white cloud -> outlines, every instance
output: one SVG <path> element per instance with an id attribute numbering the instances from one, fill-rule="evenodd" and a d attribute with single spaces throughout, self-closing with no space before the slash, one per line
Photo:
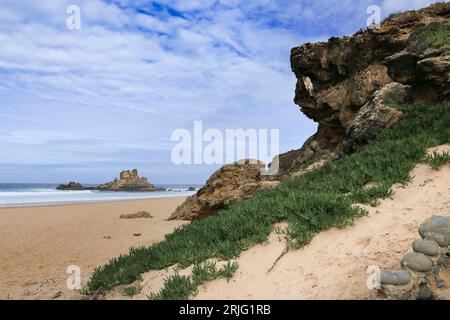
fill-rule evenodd
<path id="1" fill-rule="evenodd" d="M 45 160 L 46 149 L 54 161 L 86 161 L 96 158 L 90 152 L 130 152 L 130 149 L 167 150 L 171 145 L 167 143 L 172 129 L 190 126 L 193 120 L 206 120 L 209 127 L 227 128 L 244 127 L 281 128 L 286 142 L 284 149 L 301 146 L 302 142 L 288 137 L 304 136 L 300 128 L 307 126 L 307 134 L 314 130 L 293 103 L 295 76 L 290 72 L 289 57 L 290 48 L 303 42 L 322 40 L 332 35 L 356 31 L 366 20 L 366 6 L 373 1 L 309 1 L 267 0 L 253 1 L 231 0 L 209 1 L 189 0 L 165 0 L 160 3 L 179 11 L 180 15 L 170 13 L 168 7 L 152 8 L 149 1 L 116 0 L 108 3 L 97 0 L 80 0 L 75 2 L 81 7 L 82 30 L 67 30 L 66 25 L 68 0 L 31 1 L 19 0 L 3 0 L 0 5 L 0 110 L 0 149 L 9 148 L 8 161 L 22 159 L 31 163 Z M 8 139 L 18 144 L 29 143 L 42 143 L 41 150 L 12 148 Z M 67 142 L 58 146 L 59 151 L 54 151 L 53 137 Z M 81 134 L 80 141 L 69 138 L 72 132 Z M 395 10 L 388 1 L 383 1 L 383 6 L 388 10 Z M 107 142 L 92 148 L 91 140 Z M 142 160 L 143 155 L 134 154 L 133 159 Z M 145 143 L 139 142 L 140 137 L 148 139 Z M 156 161 L 163 162 L 168 160 L 160 157 Z M 425 1 L 415 1 L 414 6 Z M 145 10 L 134 10 L 139 6 Z"/>

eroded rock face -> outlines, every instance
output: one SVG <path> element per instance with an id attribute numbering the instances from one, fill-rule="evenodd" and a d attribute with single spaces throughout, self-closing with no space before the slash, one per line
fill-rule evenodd
<path id="1" fill-rule="evenodd" d="M 400 103 L 415 99 L 436 100 L 449 97 L 448 55 L 450 47 L 445 45 L 438 48 L 417 45 L 411 38 L 415 30 L 431 23 L 449 24 L 450 18 L 450 3 L 438 3 L 424 9 L 393 15 L 383 23 L 379 29 L 362 30 L 350 37 L 330 38 L 328 42 L 306 43 L 291 50 L 291 67 L 297 79 L 294 101 L 306 116 L 318 123 L 318 130 L 300 149 L 287 152 L 275 158 L 279 165 L 278 175 L 265 179 L 261 178 L 256 167 L 252 166 L 226 165 L 212 176 L 204 187 L 191 197 L 172 214 L 171 219 L 190 219 L 206 217 L 231 204 L 248 198 L 263 189 L 275 186 L 279 182 L 301 173 L 315 163 L 322 163 L 346 153 L 350 153 L 376 136 L 381 130 L 392 125 L 401 118 L 401 113 L 390 105 L 394 102 Z"/>
<path id="2" fill-rule="evenodd" d="M 388 109 L 389 105 L 377 103 L 374 96 L 393 82 L 409 86 L 414 98 L 430 100 L 448 99 L 450 90 L 449 73 L 449 51 L 447 45 L 437 48 L 419 47 L 410 39 L 417 28 L 433 23 L 448 24 L 450 16 L 450 3 L 439 3 L 424 9 L 397 14 L 386 20 L 379 29 L 362 30 L 350 37 L 330 38 L 328 42 L 306 43 L 291 50 L 291 67 L 297 79 L 294 101 L 305 115 L 318 123 L 318 132 L 308 140 L 300 150 L 293 151 L 280 157 L 293 162 L 284 161 L 282 168 L 294 169 L 315 159 L 317 153 L 333 153 L 341 151 L 347 141 L 346 151 L 352 151 L 354 143 L 363 143 L 374 136 L 382 128 L 390 125 L 398 119 L 399 114 L 392 109 Z M 353 143 L 352 139 L 360 140 Z"/>
<path id="3" fill-rule="evenodd" d="M 147 178 L 143 177 L 139 177 L 137 169 L 133 169 L 131 170 L 125 170 L 120 173 L 120 179 L 115 179 L 114 181 L 99 185 L 97 189 L 105 191 L 155 191 L 156 189 L 154 185 L 148 182 Z"/>
<path id="4" fill-rule="evenodd" d="M 168 219 L 190 220 L 202 218 L 215 214 L 219 210 L 227 207 L 234 203 L 242 201 L 249 198 L 259 192 L 278 185 L 278 181 L 265 181 L 264 176 L 261 174 L 265 167 L 264 163 L 257 161 L 247 161 L 227 164 L 214 173 L 202 188 L 194 195 L 190 197 L 180 206 L 176 210 Z"/>
<path id="5" fill-rule="evenodd" d="M 358 145 L 363 145 L 372 139 L 381 131 L 386 128 L 391 126 L 400 119 L 402 113 L 396 109 L 388 106 L 391 102 L 403 103 L 409 100 L 411 96 L 411 86 L 401 84 L 395 82 L 391 82 L 379 90 L 374 93 L 373 98 L 366 103 L 358 112 L 352 121 L 348 125 L 345 138 L 342 149 L 343 153 L 350 153 L 355 150 Z"/>

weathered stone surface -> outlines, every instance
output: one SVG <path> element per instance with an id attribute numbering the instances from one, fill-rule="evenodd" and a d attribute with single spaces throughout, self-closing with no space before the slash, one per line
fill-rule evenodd
<path id="1" fill-rule="evenodd" d="M 446 52 L 445 45 L 441 48 L 430 48 L 426 47 L 414 51 L 410 39 L 416 29 L 431 23 L 447 23 L 450 16 L 450 3 L 441 3 L 419 10 L 402 13 L 391 16 L 377 29 L 362 30 L 350 37 L 331 38 L 326 42 L 304 44 L 291 50 L 291 67 L 296 76 L 297 81 L 294 101 L 305 115 L 318 123 L 318 130 L 300 149 L 281 155 L 281 169 L 286 170 L 297 169 L 301 166 L 317 159 L 317 154 L 330 154 L 339 153 L 345 141 L 349 142 L 345 150 L 353 150 L 351 140 L 352 131 L 359 131 L 350 127 L 356 125 L 353 121 L 362 108 L 371 109 L 368 105 L 373 98 L 374 93 L 393 82 L 411 85 L 414 99 L 438 101 L 449 96 L 448 58 L 441 56 Z M 379 130 L 395 122 L 398 114 L 389 109 L 380 108 L 377 115 L 370 115 L 371 110 L 363 110 L 360 118 L 375 118 L 377 121 L 365 121 L 370 128 L 361 127 L 362 134 L 360 143 L 372 138 Z"/>
<path id="2" fill-rule="evenodd" d="M 421 253 L 412 252 L 407 254 L 403 257 L 401 261 L 401 265 L 410 269 L 414 271 L 421 272 L 429 272 L 432 270 L 433 264 L 432 266 L 432 261 L 425 255 Z"/>
<path id="3" fill-rule="evenodd" d="M 417 80 L 418 84 L 429 87 L 428 93 L 429 95 L 434 94 L 430 97 L 434 100 L 443 99 L 450 99 L 450 54 L 445 56 L 433 57 L 422 60 L 417 63 Z"/>
<path id="4" fill-rule="evenodd" d="M 394 102 L 403 103 L 410 99 L 411 95 L 411 87 L 400 83 L 392 82 L 375 92 L 374 97 L 362 107 L 348 126 L 345 140 L 343 143 L 343 152 L 348 153 L 352 152 L 359 145 L 365 144 L 376 136 L 383 129 L 391 126 L 400 119 L 402 113 L 394 108 L 388 106 L 388 104 Z"/>
<path id="5" fill-rule="evenodd" d="M 395 81 L 404 84 L 409 84 L 413 83 L 415 79 L 416 67 L 417 62 L 418 58 L 416 54 L 403 50 L 392 55 L 388 57 L 383 60 L 383 64 L 387 66 L 388 70 L 388 75 Z"/>
<path id="6" fill-rule="evenodd" d="M 381 284 L 386 285 L 403 285 L 407 284 L 411 281 L 411 277 L 409 273 L 407 271 L 403 270 L 399 269 L 401 270 L 385 271 L 381 272 L 380 279 Z"/>
<path id="7" fill-rule="evenodd" d="M 168 219 L 190 220 L 207 217 L 214 214 L 219 210 L 227 207 L 234 203 L 247 199 L 257 193 L 277 186 L 279 181 L 264 181 L 262 173 L 265 166 L 263 162 L 247 160 L 246 161 L 227 164 L 214 173 L 202 188 L 194 195 L 190 197 L 180 206 L 176 210 Z"/>
<path id="8" fill-rule="evenodd" d="M 114 181 L 99 185 L 97 189 L 105 191 L 155 191 L 156 189 L 154 185 L 148 182 L 147 178 L 143 177 L 139 177 L 137 169 L 133 169 L 131 170 L 125 170 L 120 173 L 120 179 L 115 179 Z"/>
<path id="9" fill-rule="evenodd" d="M 440 249 L 433 241 L 422 239 L 418 239 L 413 242 L 412 246 L 415 252 L 423 253 L 424 254 L 430 256 L 436 256 L 440 253 Z"/>
<path id="10" fill-rule="evenodd" d="M 433 216 L 421 224 L 419 228 L 419 232 L 422 238 L 428 239 L 436 241 L 439 245 L 443 247 L 450 246 L 450 217 L 442 216 Z"/>

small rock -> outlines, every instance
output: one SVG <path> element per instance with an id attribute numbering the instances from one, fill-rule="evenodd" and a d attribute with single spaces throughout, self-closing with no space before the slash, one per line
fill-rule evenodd
<path id="1" fill-rule="evenodd" d="M 437 274 L 441 271 L 440 270 L 439 266 L 434 266 L 432 270 L 432 272 L 435 274 Z"/>
<path id="2" fill-rule="evenodd" d="M 153 218 L 153 217 L 149 212 L 143 211 L 138 211 L 137 213 L 127 214 L 120 215 L 119 219 L 129 219 L 146 218 Z"/>
<path id="3" fill-rule="evenodd" d="M 417 300 L 429 300 L 433 298 L 433 293 L 431 289 L 427 286 L 422 286 L 419 291 L 419 293 L 417 297 Z"/>
<path id="4" fill-rule="evenodd" d="M 52 299 L 56 299 L 62 296 L 62 291 L 58 291 L 52 298 Z"/>
<path id="5" fill-rule="evenodd" d="M 440 216 L 433 216 L 421 224 L 419 228 L 419 232 L 423 239 L 424 238 L 434 240 L 442 247 L 450 246 L 450 217 Z"/>
<path id="6" fill-rule="evenodd" d="M 421 253 L 412 252 L 407 254 L 403 257 L 401 261 L 401 265 L 415 271 L 420 272 L 427 272 L 431 271 L 433 267 L 432 262 L 428 257 Z"/>
<path id="7" fill-rule="evenodd" d="M 409 291 L 407 292 L 401 296 L 396 299 L 398 300 L 409 300 L 411 297 L 411 291 Z"/>
<path id="8" fill-rule="evenodd" d="M 444 280 L 440 279 L 439 279 L 437 280 L 436 281 L 436 287 L 438 288 L 442 288 L 446 286 L 446 284 Z"/>
<path id="9" fill-rule="evenodd" d="M 441 265 L 445 264 L 446 260 L 445 256 L 441 256 L 437 259 L 436 263 L 437 261 L 437 265 L 441 266 Z"/>
<path id="10" fill-rule="evenodd" d="M 381 272 L 380 280 L 381 284 L 388 285 L 404 285 L 409 283 L 411 279 L 411 278 L 410 274 L 406 271 L 402 270 L 394 270 L 392 271 L 385 271 Z"/>
<path id="11" fill-rule="evenodd" d="M 414 251 L 417 252 L 422 253 L 429 256 L 436 256 L 439 254 L 440 250 L 438 246 L 432 241 L 424 239 L 418 239 L 420 240 L 415 240 L 412 245 Z"/>

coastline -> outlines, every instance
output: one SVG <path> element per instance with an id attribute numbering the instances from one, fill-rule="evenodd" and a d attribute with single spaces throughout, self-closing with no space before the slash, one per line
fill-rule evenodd
<path id="1" fill-rule="evenodd" d="M 66 204 L 0 208 L 2 240 L 0 244 L 0 299 L 78 299 L 82 297 L 78 290 L 67 290 L 66 281 L 71 274 L 66 273 L 68 266 L 75 265 L 80 267 L 82 286 L 86 283 L 95 267 L 101 266 L 112 258 L 128 252 L 130 247 L 148 246 L 163 239 L 165 235 L 171 232 L 177 227 L 187 223 L 182 221 L 166 221 L 173 210 L 185 200 L 185 196 L 131 200 L 124 200 L 90 203 Z M 139 211 L 148 211 L 154 218 L 132 219 L 119 219 L 119 215 L 133 213 Z"/>
<path id="2" fill-rule="evenodd" d="M 158 195 L 154 197 L 143 198 L 139 198 L 115 199 L 99 199 L 91 200 L 69 201 L 64 201 L 56 202 L 58 201 L 48 202 L 42 202 L 30 203 L 16 204 L 18 203 L 10 204 L 0 204 L 0 209 L 6 209 L 29 208 L 36 207 L 59 206 L 86 205 L 106 203 L 136 201 L 145 201 L 161 199 L 182 197 L 185 198 L 191 195 L 195 194 L 195 192 L 189 192 L 185 191 L 187 192 L 182 192 L 164 195 Z"/>

